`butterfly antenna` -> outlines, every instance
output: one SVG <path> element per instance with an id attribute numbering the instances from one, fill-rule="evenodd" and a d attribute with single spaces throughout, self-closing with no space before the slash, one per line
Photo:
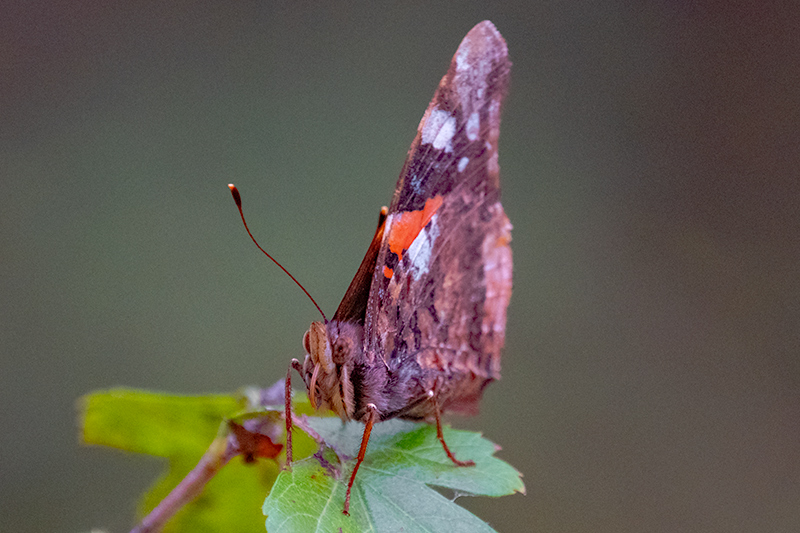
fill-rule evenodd
<path id="1" fill-rule="evenodd" d="M 239 211 L 242 221 L 247 232 L 251 239 L 258 248 L 260 250 L 292 279 L 311 301 L 317 309 L 323 318 L 324 322 L 327 323 L 327 319 L 323 311 L 314 299 L 301 283 L 283 266 L 260 246 L 250 231 L 244 216 L 243 213 L 240 193 L 233 183 L 228 185 L 228 186 Z"/>

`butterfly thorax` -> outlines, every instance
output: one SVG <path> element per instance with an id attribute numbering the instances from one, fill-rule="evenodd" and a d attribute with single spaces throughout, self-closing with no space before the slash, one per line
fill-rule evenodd
<path id="1" fill-rule="evenodd" d="M 398 365 L 388 366 L 383 356 L 371 357 L 363 351 L 363 326 L 357 323 L 333 320 L 326 323 L 313 322 L 304 337 L 304 346 L 306 353 L 301 372 L 312 406 L 319 410 L 330 409 L 342 419 L 364 421 L 369 413 L 369 404 L 376 408 L 381 420 L 396 417 L 419 419 L 420 415 L 408 411 L 425 398 L 428 380 L 413 356 L 394 358 Z"/>

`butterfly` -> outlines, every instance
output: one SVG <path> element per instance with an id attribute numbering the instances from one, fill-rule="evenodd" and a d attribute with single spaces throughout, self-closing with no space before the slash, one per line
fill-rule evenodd
<path id="1" fill-rule="evenodd" d="M 512 289 L 511 225 L 500 202 L 498 147 L 501 106 L 508 89 L 511 64 L 504 39 L 490 21 L 482 21 L 466 34 L 423 116 L 401 172 L 390 206 L 381 210 L 378 226 L 365 256 L 332 319 L 312 323 L 302 340 L 306 354 L 303 362 L 293 358 L 286 381 L 287 465 L 292 462 L 291 369 L 300 373 L 314 408 L 332 410 L 344 421 L 355 420 L 366 424 L 358 456 L 348 482 L 343 512 L 348 515 L 352 487 L 364 458 L 373 424 L 394 418 L 434 422 L 445 454 L 458 466 L 475 465 L 472 461 L 457 459 L 445 442 L 441 427 L 441 412 L 476 413 L 484 387 L 500 377 L 500 358 L 505 336 L 506 312 Z"/>

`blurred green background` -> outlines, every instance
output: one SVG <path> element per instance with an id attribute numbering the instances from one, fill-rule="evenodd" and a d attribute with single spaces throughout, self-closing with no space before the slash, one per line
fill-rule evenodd
<path id="1" fill-rule="evenodd" d="M 0 23 L 0 263 L 2 269 L 0 401 L 2 405 L 0 528 L 4 531 L 124 531 L 131 526 L 136 499 L 161 468 L 156 460 L 78 445 L 75 401 L 93 389 L 118 385 L 187 393 L 231 391 L 245 384 L 268 385 L 284 376 L 290 358 L 301 356 L 301 335 L 318 314 L 300 291 L 253 247 L 241 225 L 226 183 L 239 185 L 251 226 L 263 245 L 302 281 L 327 312 L 334 311 L 370 241 L 379 207 L 387 203 L 417 124 L 462 37 L 476 22 L 490 18 L 506 38 L 514 65 L 500 143 L 504 203 L 514 229 L 515 289 L 509 313 L 503 380 L 487 388 L 479 418 L 450 420 L 459 428 L 477 429 L 504 447 L 499 455 L 524 472 L 528 496 L 459 500 L 502 532 L 793 531 L 800 529 L 800 141 L 800 9 L 753 2 L 662 2 L 427 2 L 395 4 L 364 2 L 5 2 Z"/>

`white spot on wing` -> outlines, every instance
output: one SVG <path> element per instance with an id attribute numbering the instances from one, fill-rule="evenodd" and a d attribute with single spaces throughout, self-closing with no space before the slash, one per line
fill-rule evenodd
<path id="1" fill-rule="evenodd" d="M 434 139 L 432 144 L 434 148 L 439 150 L 443 149 L 447 152 L 452 152 L 452 140 L 455 133 L 455 128 L 456 122 L 455 117 L 450 116 L 445 122 L 439 132 Z"/>
<path id="2" fill-rule="evenodd" d="M 469 62 L 470 48 L 470 43 L 465 39 L 461 44 L 458 49 L 455 57 L 456 63 L 456 67 L 457 71 L 462 72 L 469 70 L 470 66 Z"/>
<path id="3" fill-rule="evenodd" d="M 465 156 L 466 157 L 463 157 L 459 160 L 457 168 L 459 173 L 463 172 L 469 162 L 469 158 Z"/>
<path id="4" fill-rule="evenodd" d="M 450 114 L 437 108 L 433 108 L 422 126 L 421 133 L 421 140 L 422 144 L 429 144 L 433 142 L 442 127 L 443 123 L 450 117 Z"/>
<path id="5" fill-rule="evenodd" d="M 500 117 L 500 110 L 501 104 L 499 98 L 493 98 L 490 104 L 489 111 L 490 119 L 492 123 L 499 123 Z"/>
<path id="6" fill-rule="evenodd" d="M 428 273 L 432 259 L 432 252 L 435 241 L 439 234 L 439 229 L 437 223 L 438 215 L 434 214 L 428 226 L 421 231 L 405 253 L 410 262 L 409 272 L 415 280 L 418 280 L 424 275 Z"/>
<path id="7" fill-rule="evenodd" d="M 479 113 L 475 110 L 470 116 L 467 122 L 465 130 L 467 138 L 471 141 L 475 141 L 478 137 L 480 129 L 480 120 Z"/>
<path id="8" fill-rule="evenodd" d="M 495 174 L 499 173 L 498 153 L 495 150 L 490 156 L 487 163 L 487 169 L 491 174 Z"/>
<path id="9" fill-rule="evenodd" d="M 435 149 L 439 150 L 443 149 L 447 152 L 452 152 L 452 140 L 455 133 L 456 121 L 454 116 L 447 112 L 434 107 L 421 129 L 421 140 L 422 144 L 432 144 Z"/>
<path id="10" fill-rule="evenodd" d="M 491 131 L 489 132 L 489 136 L 495 143 L 499 136 L 500 113 L 501 104 L 499 98 L 493 98 L 489 106 L 489 124 Z"/>

